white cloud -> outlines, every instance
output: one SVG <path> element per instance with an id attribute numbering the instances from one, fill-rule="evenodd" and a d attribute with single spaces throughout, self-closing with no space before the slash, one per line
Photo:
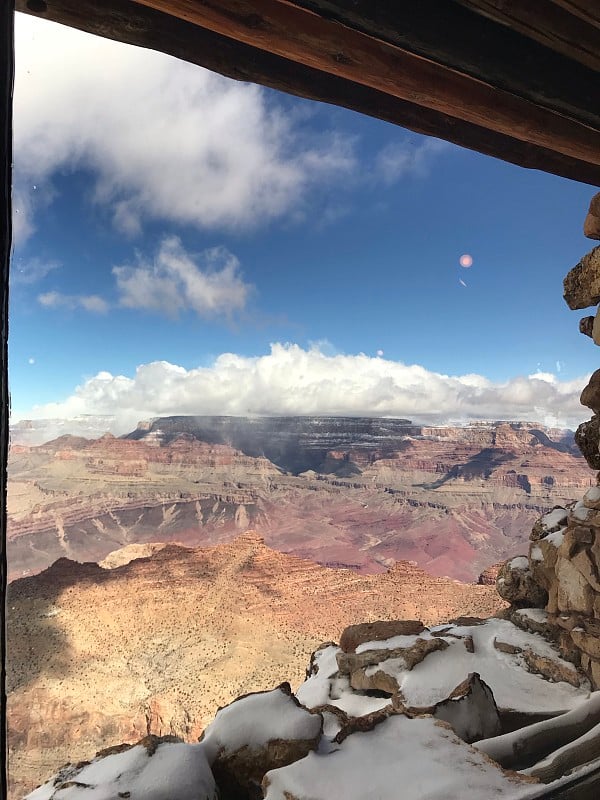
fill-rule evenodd
<path id="1" fill-rule="evenodd" d="M 426 177 L 438 155 L 452 147 L 449 143 L 438 139 L 431 138 L 415 141 L 406 139 L 388 144 L 378 153 L 375 164 L 375 176 L 384 183 L 390 185 L 407 176 Z"/>
<path id="2" fill-rule="evenodd" d="M 198 226 L 238 227 L 262 224 L 302 206 L 311 188 L 354 170 L 354 141 L 326 133 L 321 136 L 308 132 L 305 122 L 267 100 L 267 93 L 260 87 L 231 81 L 201 68 L 155 52 L 110 41 L 18 13 L 16 23 L 16 69 L 14 115 L 15 157 L 15 233 L 18 243 L 33 232 L 35 207 L 50 196 L 52 175 L 81 167 L 93 173 L 93 200 L 107 208 L 120 229 L 133 235 L 139 232 L 145 220 L 154 218 Z"/>
<path id="3" fill-rule="evenodd" d="M 133 377 L 115 376 L 105 371 L 88 380 L 63 402 L 47 404 L 19 414 L 18 418 L 74 418 L 86 414 L 115 416 L 113 432 L 123 433 L 133 428 L 140 419 L 168 414 L 279 415 L 311 414 L 387 416 L 408 417 L 417 422 L 445 423 L 478 419 L 504 419 L 537 421 L 545 424 L 574 427 L 588 415 L 579 403 L 579 395 L 588 375 L 572 381 L 549 380 L 547 375 L 518 376 L 502 383 L 495 383 L 480 375 L 449 376 L 429 371 L 422 367 L 364 355 L 326 355 L 316 347 L 306 350 L 294 344 L 273 344 L 269 354 L 258 357 L 245 357 L 229 353 L 220 355 L 210 367 L 189 370 L 163 361 L 140 365 Z"/>
<path id="4" fill-rule="evenodd" d="M 238 259 L 224 247 L 217 247 L 207 250 L 195 257 L 188 254 L 177 237 L 168 237 L 163 240 L 151 265 L 139 257 L 137 266 L 118 266 L 113 268 L 120 297 L 121 306 L 159 311 L 175 316 L 182 310 L 189 309 L 204 317 L 223 315 L 229 317 L 235 312 L 243 310 L 253 287 L 242 279 Z M 195 262 L 201 262 L 202 268 Z"/>
<path id="5" fill-rule="evenodd" d="M 28 259 L 13 259 L 11 263 L 11 284 L 33 284 L 38 282 L 44 278 L 51 272 L 59 268 L 60 266 L 59 262 L 52 260 L 48 261 L 35 257 Z"/>
<path id="6" fill-rule="evenodd" d="M 62 308 L 72 310 L 80 308 L 86 311 L 96 313 L 106 313 L 109 308 L 109 304 L 101 297 L 97 295 L 70 295 L 55 291 L 50 291 L 45 293 L 39 294 L 37 298 L 39 303 L 46 308 Z"/>

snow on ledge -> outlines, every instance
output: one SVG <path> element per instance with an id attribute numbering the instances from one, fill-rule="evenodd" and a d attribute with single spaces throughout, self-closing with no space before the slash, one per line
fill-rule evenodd
<path id="1" fill-rule="evenodd" d="M 391 716 L 370 731 L 353 733 L 332 751 L 313 753 L 289 766 L 268 772 L 263 783 L 267 788 L 264 800 L 288 800 L 294 798 L 317 800 L 376 798 L 380 800 L 396 800 L 400 797 L 415 799 L 444 800 L 451 798 L 509 798 L 513 800 L 535 796 L 539 789 L 539 784 L 508 775 L 479 752 L 459 739 L 448 726 L 430 717 L 424 717 L 411 720 L 403 716 Z"/>

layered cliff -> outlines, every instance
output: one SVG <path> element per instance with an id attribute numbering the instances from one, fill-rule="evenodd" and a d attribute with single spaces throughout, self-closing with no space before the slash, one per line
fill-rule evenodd
<path id="1" fill-rule="evenodd" d="M 259 529 L 271 546 L 329 565 L 345 565 L 364 572 L 383 571 L 397 559 L 413 560 L 432 573 L 473 581 L 482 570 L 518 551 L 527 540 L 528 531 L 539 513 L 569 501 L 594 480 L 568 434 L 521 423 L 478 424 L 460 428 L 423 428 L 400 420 L 305 418 L 250 419 L 189 417 L 161 419 L 141 426 L 129 439 L 104 436 L 96 440 L 65 436 L 39 447 L 15 446 L 9 461 L 9 560 L 12 579 L 41 570 L 60 557 L 98 561 L 118 546 L 151 541 L 179 542 L 190 545 L 224 542 L 247 528 Z"/>

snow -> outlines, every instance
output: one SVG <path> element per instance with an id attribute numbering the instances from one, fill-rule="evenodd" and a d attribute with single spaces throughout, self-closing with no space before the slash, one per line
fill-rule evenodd
<path id="1" fill-rule="evenodd" d="M 568 512 L 563 508 L 556 508 L 542 517 L 542 524 L 543 528 L 550 531 L 554 528 L 561 526 L 567 522 Z"/>
<path id="2" fill-rule="evenodd" d="M 495 638 L 523 649 L 528 648 L 537 653 L 573 669 L 571 664 L 561 659 L 557 650 L 540 635 L 523 631 L 507 620 L 491 619 L 483 624 L 472 626 L 456 626 L 440 625 L 409 638 L 414 643 L 418 638 L 427 639 L 437 632 L 449 644 L 445 650 L 430 653 L 409 672 L 402 658 L 385 658 L 385 650 L 397 644 L 399 636 L 377 643 L 382 651 L 382 661 L 366 670 L 368 676 L 380 670 L 394 677 L 399 686 L 407 705 L 419 707 L 431 706 L 447 698 L 451 691 L 472 672 L 477 672 L 490 687 L 499 707 L 526 713 L 561 713 L 577 706 L 589 697 L 588 687 L 576 688 L 564 682 L 552 683 L 541 676 L 528 671 L 521 656 L 503 653 L 493 647 Z M 301 685 L 297 693 L 298 699 L 309 708 L 330 703 L 353 715 L 363 715 L 389 704 L 389 699 L 368 697 L 352 690 L 346 676 L 337 676 L 338 669 L 335 654 L 341 651 L 336 646 L 330 646 L 317 654 L 318 672 Z M 520 612 L 538 622 L 545 622 L 545 611 L 539 609 L 525 609 Z M 457 637 L 473 637 L 474 653 L 469 653 L 462 639 Z"/>
<path id="3" fill-rule="evenodd" d="M 524 608 L 522 609 L 518 609 L 513 612 L 519 615 L 519 616 L 528 618 L 534 621 L 542 624 L 547 623 L 548 619 L 548 614 L 544 609 L 534 608 Z"/>
<path id="4" fill-rule="evenodd" d="M 381 640 L 366 642 L 357 646 L 355 652 L 360 653 L 372 650 L 389 650 L 397 648 L 407 648 L 415 644 L 415 634 L 410 635 L 398 635 L 386 640 Z M 417 636 L 421 638 L 432 638 L 425 630 Z"/>
<path id="5" fill-rule="evenodd" d="M 531 560 L 536 561 L 543 561 L 543 553 L 538 545 L 533 545 L 530 552 L 530 556 Z"/>
<path id="6" fill-rule="evenodd" d="M 314 708 L 331 702 L 330 697 L 331 679 L 338 671 L 336 656 L 341 650 L 335 645 L 331 645 L 316 652 L 314 656 L 313 673 L 297 690 L 296 697 L 306 708 Z"/>
<path id="7" fill-rule="evenodd" d="M 596 486 L 591 488 L 586 492 L 584 496 L 584 500 L 595 503 L 600 501 L 600 487 Z"/>
<path id="8" fill-rule="evenodd" d="M 510 561 L 508 565 L 511 569 L 526 570 L 529 568 L 529 563 L 527 557 L 523 556 L 519 556 L 514 558 Z"/>
<path id="9" fill-rule="evenodd" d="M 296 696 L 301 703 L 308 708 L 314 708 L 327 704 L 335 706 L 351 716 L 363 716 L 390 705 L 390 698 L 372 697 L 354 691 L 351 687 L 347 676 L 338 675 L 337 653 L 343 652 L 339 647 L 332 645 L 317 652 L 314 659 L 313 674 L 297 689 Z M 409 637 L 414 643 L 414 637 Z"/>
<path id="10" fill-rule="evenodd" d="M 164 743 L 159 745 L 151 757 L 143 745 L 137 745 L 123 752 L 96 759 L 79 771 L 72 769 L 63 779 L 68 782 L 73 781 L 74 785 L 61 789 L 54 786 L 54 779 L 29 794 L 26 800 L 112 800 L 122 795 L 134 800 L 170 800 L 173 796 L 180 800 L 216 800 L 217 796 L 214 780 L 202 744 Z M 64 782 L 59 779 L 58 787 Z"/>
<path id="11" fill-rule="evenodd" d="M 349 680 L 346 676 L 342 676 L 332 681 L 330 698 L 329 703 L 345 711 L 348 715 L 357 717 L 366 715 L 390 705 L 390 701 L 389 697 L 374 697 L 352 690 Z"/>
<path id="12" fill-rule="evenodd" d="M 588 718 L 597 718 L 600 713 L 600 691 L 591 694 L 588 700 L 572 710 L 560 716 L 538 722 L 517 730 L 493 738 L 481 740 L 474 745 L 477 749 L 488 754 L 491 758 L 504 762 L 515 754 L 522 751 L 522 742 L 527 739 L 534 741 L 542 732 L 551 731 L 555 737 L 559 738 L 561 731 L 566 730 L 568 736 L 569 727 L 583 722 Z"/>
<path id="13" fill-rule="evenodd" d="M 333 739 L 341 729 L 342 723 L 335 713 L 326 710 L 321 712 L 323 717 L 323 736 L 328 739 Z"/>
<path id="14" fill-rule="evenodd" d="M 574 505 L 572 512 L 574 518 L 580 521 L 585 521 L 590 513 L 590 509 L 585 506 L 581 500 Z"/>
<path id="15" fill-rule="evenodd" d="M 211 764 L 219 752 L 229 753 L 246 746 L 252 750 L 258 750 L 274 739 L 301 740 L 315 739 L 320 734 L 322 722 L 321 717 L 297 705 L 293 698 L 278 687 L 271 691 L 247 695 L 237 700 L 218 711 L 213 722 L 206 729 L 202 743 L 205 747 L 208 759 Z"/>
<path id="16" fill-rule="evenodd" d="M 477 751 L 463 742 L 448 728 L 430 718 L 409 719 L 401 715 L 390 717 L 368 732 L 357 732 L 346 738 L 337 750 L 325 754 L 316 752 L 289 766 L 267 773 L 265 800 L 284 800 L 290 797 L 309 798 L 313 800 L 330 800 L 337 797 L 346 800 L 364 800 L 371 797 L 380 800 L 398 800 L 399 796 L 431 800 L 465 797 L 503 797 L 512 799 L 532 797 L 539 791 L 539 785 L 526 784 L 505 774 Z"/>
<path id="17" fill-rule="evenodd" d="M 545 541 L 548 542 L 557 548 L 561 546 L 564 540 L 564 535 L 566 531 L 566 527 L 558 529 L 560 530 L 552 533 L 545 537 Z"/>
<path id="18" fill-rule="evenodd" d="M 408 706 L 420 707 L 433 705 L 447 698 L 451 691 L 472 672 L 477 672 L 492 689 L 497 705 L 502 708 L 525 712 L 557 713 L 570 709 L 588 698 L 589 692 L 584 688 L 576 688 L 564 682 L 551 683 L 541 676 L 529 672 L 523 664 L 522 657 L 500 652 L 493 645 L 494 637 L 523 649 L 528 647 L 535 652 L 559 662 L 572 669 L 572 665 L 562 660 L 557 651 L 539 635 L 522 631 L 507 620 L 491 619 L 484 624 L 468 627 L 453 627 L 450 632 L 461 636 L 473 636 L 474 652 L 469 653 L 461 640 L 448 636 L 442 636 L 449 645 L 445 650 L 431 653 L 409 672 L 401 659 L 390 659 L 368 669 L 375 673 L 379 669 L 395 678 Z"/>
<path id="19" fill-rule="evenodd" d="M 597 743 L 600 736 L 600 724 L 598 724 L 578 738 L 553 751 L 543 760 L 538 762 L 530 768 L 523 770 L 523 774 L 531 774 L 538 773 L 539 771 L 549 767 L 563 756 L 587 742 L 592 742 L 596 741 L 596 746 L 589 748 L 589 755 L 588 762 L 598 758 L 598 747 Z"/>

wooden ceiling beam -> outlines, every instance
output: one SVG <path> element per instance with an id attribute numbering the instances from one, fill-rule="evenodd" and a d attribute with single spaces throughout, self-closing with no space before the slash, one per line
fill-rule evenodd
<path id="1" fill-rule="evenodd" d="M 550 149 L 537 146 L 420 106 L 414 102 L 402 101 L 389 95 L 249 46 L 128 0 L 112 0 L 100 3 L 95 0 L 47 0 L 45 13 L 36 15 L 100 36 L 159 51 L 207 68 L 230 78 L 257 83 L 302 97 L 342 106 L 404 127 L 419 133 L 439 137 L 490 156 L 499 158 L 523 167 L 542 170 L 585 183 L 600 185 L 600 167 L 581 159 L 565 156 Z M 33 13 L 27 6 L 27 0 L 17 0 L 17 10 Z"/>
<path id="2" fill-rule="evenodd" d="M 422 0 L 412 3 L 387 3 L 370 0 L 293 0 L 294 4 L 417 54 L 593 127 L 600 128 L 600 108 L 598 102 L 598 74 L 587 67 L 547 48 L 523 35 L 449 0 Z"/>
<path id="3" fill-rule="evenodd" d="M 600 133 L 513 95 L 439 65 L 412 53 L 281 0 L 136 0 L 142 4 L 254 47 L 368 87 L 462 120 L 596 165 L 600 164 Z"/>
<path id="4" fill-rule="evenodd" d="M 554 4 L 559 6 L 573 15 L 577 16 L 585 22 L 595 27 L 600 28 L 600 4 L 595 0 L 552 0 Z"/>
<path id="5" fill-rule="evenodd" d="M 589 23 L 595 16 L 593 9 L 586 6 L 584 2 L 573 3 L 573 13 L 565 8 L 566 3 L 557 3 L 552 0 L 509 0 L 452 0 L 468 8 L 518 32 L 571 59 L 578 61 L 596 71 L 600 70 L 600 34 L 597 28 Z M 581 17 L 587 7 L 588 8 L 587 21 Z M 574 13 L 576 8 L 580 13 Z"/>

